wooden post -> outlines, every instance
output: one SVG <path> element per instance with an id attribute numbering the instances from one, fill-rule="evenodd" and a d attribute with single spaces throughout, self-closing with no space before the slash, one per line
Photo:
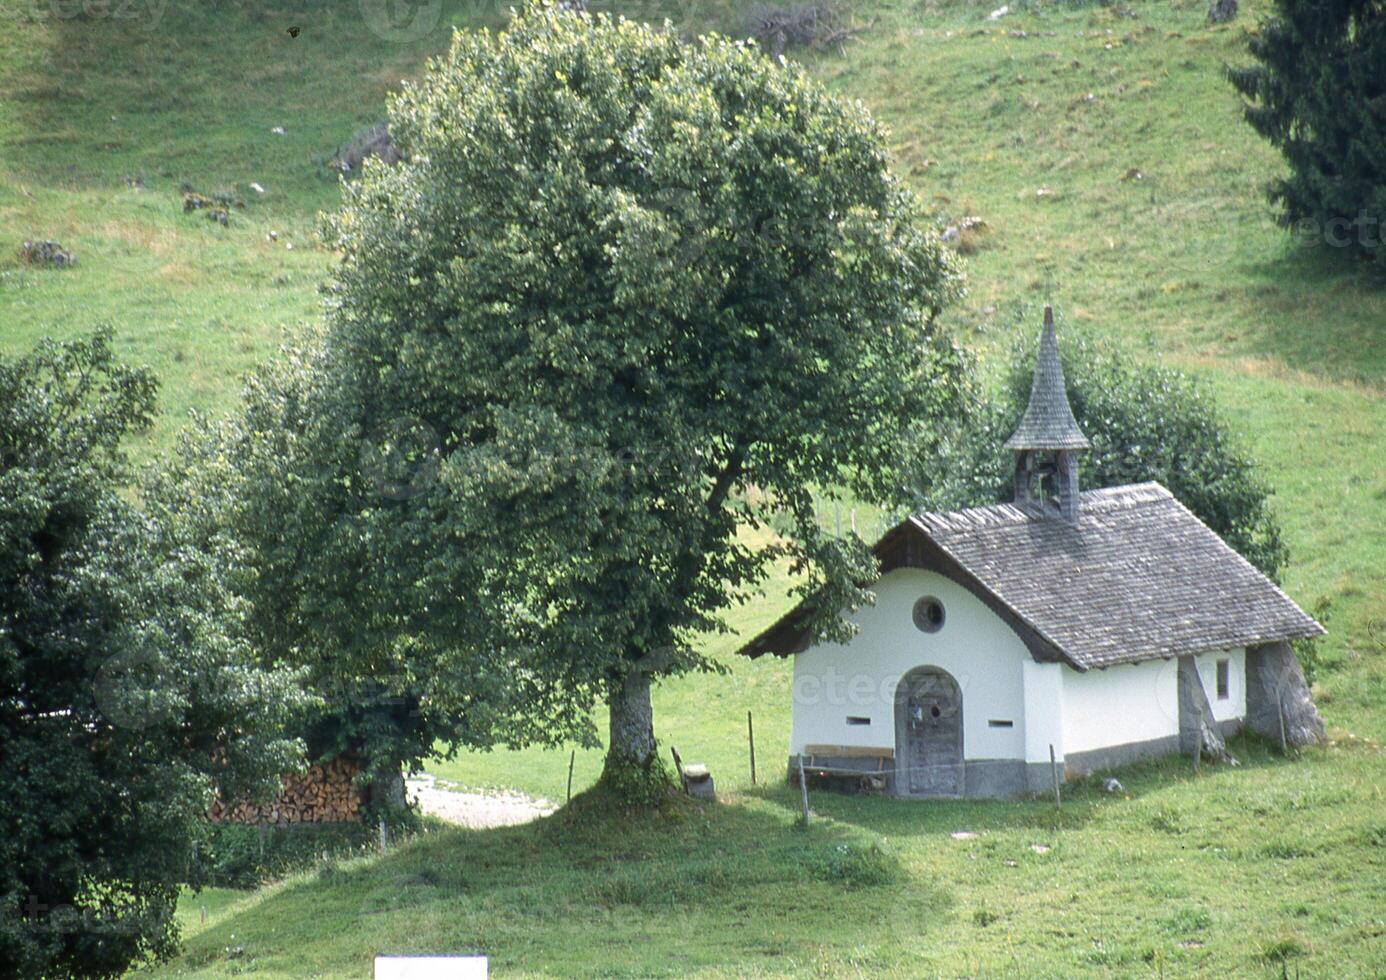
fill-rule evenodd
<path id="1" fill-rule="evenodd" d="M 570 760 L 567 777 L 567 802 L 571 802 L 573 774 L 575 758 L 575 749 L 570 752 Z"/>
<path id="2" fill-rule="evenodd" d="M 1203 742 L 1202 735 L 1202 724 L 1200 721 L 1200 727 L 1195 733 L 1195 742 L 1193 758 L 1193 767 L 1195 775 L 1200 774 L 1201 762 L 1201 755 Z"/>
<path id="3" fill-rule="evenodd" d="M 801 798 L 803 814 L 803 821 L 806 828 L 810 824 L 810 815 L 806 777 L 801 754 L 797 758 L 801 792 Z"/>
<path id="4" fill-rule="evenodd" d="M 1288 751 L 1283 704 L 1283 697 L 1277 691 L 1277 706 L 1279 726 L 1279 736 L 1282 755 L 1287 755 Z"/>
<path id="5" fill-rule="evenodd" d="M 748 710 L 747 715 L 750 768 L 751 777 L 753 786 L 757 784 L 756 762 L 754 736 L 752 711 Z"/>
<path id="6" fill-rule="evenodd" d="M 385 818 L 381 817 L 378 824 L 379 840 L 379 848 L 382 853 L 387 850 L 388 842 L 388 832 Z"/>
<path id="7" fill-rule="evenodd" d="M 682 765 L 681 758 L 675 747 L 671 745 L 671 751 L 681 788 L 686 792 L 688 785 L 684 775 L 684 770 Z"/>
<path id="8" fill-rule="evenodd" d="M 1061 792 L 1059 774 L 1054 746 L 1050 743 L 1049 750 L 1051 770 L 1056 809 L 1061 809 Z"/>

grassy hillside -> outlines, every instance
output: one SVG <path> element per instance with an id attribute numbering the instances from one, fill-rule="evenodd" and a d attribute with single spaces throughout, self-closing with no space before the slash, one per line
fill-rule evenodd
<path id="1" fill-rule="evenodd" d="M 1386 898 L 1379 762 L 1362 749 L 1338 748 L 1291 764 L 1237 747 L 1249 765 L 1194 778 L 1174 762 L 1122 773 L 1131 798 L 1106 797 L 1092 784 L 1075 789 L 1059 815 L 1045 802 L 924 804 L 821 794 L 813 800 L 818 817 L 806 832 L 793 827 L 794 794 L 784 789 L 755 791 L 674 822 L 594 825 L 559 814 L 524 829 L 439 832 L 383 858 L 328 866 L 228 903 L 224 892 L 193 900 L 185 914 L 195 932 L 186 956 L 162 976 L 368 976 L 373 952 L 488 952 L 496 976 L 1053 976 L 1281 976 L 1380 976 Z M 207 923 L 191 910 L 207 903 Z"/>
<path id="2" fill-rule="evenodd" d="M 207 895 L 185 909 L 189 952 L 170 972 L 204 975 L 368 975 L 371 950 L 487 949 L 507 973 L 914 974 L 1232 974 L 1377 975 L 1386 967 L 1386 833 L 1380 741 L 1386 738 L 1386 378 L 1386 289 L 1377 273 L 1345 265 L 1329 248 L 1297 246 L 1278 230 L 1259 190 L 1282 164 L 1241 122 L 1221 66 L 1243 60 L 1242 35 L 1267 4 L 1250 2 L 1235 25 L 1208 27 L 1202 0 L 1104 5 L 1011 3 L 1018 13 L 988 22 L 991 4 L 889 0 L 856 7 L 864 31 L 842 52 L 808 52 L 809 67 L 839 93 L 861 99 L 889 125 L 896 165 L 939 223 L 974 214 L 990 229 L 968 249 L 970 292 L 949 323 L 983 351 L 1002 347 L 1046 300 L 1118 340 L 1205 377 L 1265 468 L 1295 557 L 1285 584 L 1305 606 L 1326 595 L 1334 603 L 1327 666 L 1316 691 L 1336 744 L 1291 766 L 1242 746 L 1248 765 L 1194 779 L 1175 762 L 1124 774 L 1130 801 L 1080 788 L 1058 824 L 1046 804 L 922 804 L 820 797 L 814 807 L 831 817 L 806 835 L 790 829 L 794 799 L 781 789 L 749 786 L 744 714 L 754 710 L 763 783 L 781 775 L 788 731 L 788 668 L 783 662 L 729 663 L 730 675 L 682 678 L 656 691 L 658 736 L 709 765 L 734 803 L 666 827 L 594 828 L 557 818 L 531 830 L 441 834 L 381 859 L 332 868 L 249 896 Z M 439 26 L 411 40 L 362 18 L 383 3 L 168 2 L 135 4 L 136 16 L 50 17 L 45 4 L 5 4 L 0 43 L 0 343 L 7 351 L 111 322 L 131 359 L 153 364 L 164 381 L 164 417 L 139 450 L 148 457 L 167 447 L 188 409 L 221 410 L 234 403 L 237 376 L 318 311 L 316 288 L 333 258 L 316 240 L 316 214 L 337 198 L 327 159 L 357 128 L 380 118 L 385 94 L 446 44 L 445 25 L 501 24 L 506 4 L 445 3 Z M 529 751 L 468 754 L 436 766 L 438 774 L 470 786 L 503 785 L 562 800 L 568 753 Z M 735 26 L 738 3 L 644 4 L 610 1 L 593 6 L 670 16 L 687 25 Z M 19 265 L 12 249 L 29 237 L 56 238 L 78 255 L 78 268 L 52 272 Z M 245 198 L 226 228 L 180 209 L 182 184 Z M 735 620 L 751 632 L 785 608 L 781 581 Z M 599 754 L 577 754 L 576 789 L 595 778 Z"/>

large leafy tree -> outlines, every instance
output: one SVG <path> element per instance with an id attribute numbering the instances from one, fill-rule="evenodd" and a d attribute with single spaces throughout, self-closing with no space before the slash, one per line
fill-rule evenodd
<path id="1" fill-rule="evenodd" d="M 126 499 L 130 476 L 119 445 L 126 434 L 149 424 L 156 389 L 150 374 L 117 364 L 105 333 L 88 340 L 43 344 L 31 355 L 0 361 L 0 787 L 0 976 L 119 976 L 140 957 L 168 955 L 177 937 L 173 914 L 177 891 L 214 786 L 236 795 L 270 792 L 302 753 L 281 734 L 301 696 L 291 674 L 253 669 L 240 635 L 238 605 L 219 583 L 219 561 L 178 546 L 158 520 Z"/>
<path id="2" fill-rule="evenodd" d="M 1242 556 L 1274 579 L 1286 561 L 1287 551 L 1270 505 L 1270 490 L 1209 392 L 1194 380 L 1172 368 L 1142 359 L 1079 331 L 1066 331 L 1059 350 L 1074 416 L 1093 446 L 1080 456 L 1080 482 L 1087 489 L 1154 480 L 1161 483 Z M 1003 445 L 1024 413 L 1030 391 L 1035 352 L 1032 338 L 1014 346 L 999 383 L 987 385 L 974 375 L 967 404 L 945 436 L 916 460 L 921 506 L 941 510 L 1011 501 L 1013 494 L 1013 458 Z"/>
<path id="3" fill-rule="evenodd" d="M 1386 233 L 1386 47 L 1386 6 L 1378 0 L 1276 0 L 1273 14 L 1247 42 L 1258 64 L 1230 70 L 1231 83 L 1248 99 L 1243 109 L 1250 124 L 1285 155 L 1291 174 L 1272 183 L 1271 199 L 1281 205 L 1284 224 L 1311 222 L 1328 243 L 1360 250 L 1379 248 Z"/>
<path id="4" fill-rule="evenodd" d="M 610 706 L 607 782 L 628 795 L 660 781 L 649 701 L 653 679 L 709 666 L 694 644 L 779 561 L 789 562 L 830 610 L 860 602 L 873 569 L 863 547 L 826 536 L 814 522 L 813 488 L 837 487 L 878 501 L 897 497 L 903 446 L 949 409 L 957 356 L 932 325 L 959 285 L 934 236 L 915 227 L 913 202 L 888 171 L 882 131 L 863 111 L 745 45 L 712 36 L 692 43 L 636 23 L 531 5 L 503 33 L 458 35 L 450 52 L 391 104 L 389 126 L 405 157 L 395 168 L 368 163 L 331 226 L 343 258 L 329 286 L 326 331 L 303 365 L 255 391 L 237 458 L 258 458 L 261 516 L 242 525 L 283 529 L 269 538 L 257 580 L 269 636 L 319 650 L 323 667 L 403 685 L 429 729 L 483 741 L 563 737 L 581 729 L 593 698 Z"/>
<path id="5" fill-rule="evenodd" d="M 309 333 L 249 377 L 240 412 L 220 420 L 196 419 L 163 475 L 159 499 L 167 509 L 169 525 L 190 548 L 218 553 L 228 586 L 247 605 L 247 631 L 263 663 L 292 662 L 304 670 L 307 684 L 317 698 L 300 728 L 313 759 L 345 752 L 363 756 L 369 765 L 371 811 L 382 818 L 398 819 L 404 806 L 402 769 L 419 765 L 437 749 L 551 742 L 585 735 L 585 694 L 576 686 L 563 687 L 505 645 L 524 611 L 503 609 L 490 597 L 481 560 L 444 509 L 437 482 L 442 454 L 434 432 L 414 415 L 385 416 L 378 425 L 360 411 L 339 359 L 328 355 L 321 336 Z"/>

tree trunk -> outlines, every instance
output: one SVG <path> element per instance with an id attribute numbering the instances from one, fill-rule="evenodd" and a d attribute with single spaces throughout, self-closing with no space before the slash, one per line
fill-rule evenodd
<path id="1" fill-rule="evenodd" d="M 652 724 L 651 683 L 649 674 L 636 667 L 630 671 L 621 685 L 609 697 L 610 725 L 609 746 L 604 768 L 609 771 L 615 767 L 634 767 L 647 770 L 656 750 Z"/>

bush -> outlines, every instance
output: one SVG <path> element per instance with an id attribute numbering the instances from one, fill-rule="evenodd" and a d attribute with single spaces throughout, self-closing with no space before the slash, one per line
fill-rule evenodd
<path id="1" fill-rule="evenodd" d="M 223 823 L 206 823 L 189 870 L 189 885 L 251 888 L 314 866 L 324 860 L 357 856 L 374 848 L 377 843 L 377 829 L 362 823 L 295 824 L 281 827 Z"/>
<path id="2" fill-rule="evenodd" d="M 1322 653 L 1322 636 L 1313 636 L 1293 641 L 1292 646 L 1305 678 L 1306 683 L 1312 686 L 1318 676 L 1325 666 Z M 1316 621 L 1327 627 L 1332 611 L 1331 599 L 1327 596 L 1321 596 L 1312 607 L 1311 613 Z"/>
<path id="3" fill-rule="evenodd" d="M 176 949 L 175 901 L 213 787 L 235 797 L 262 798 L 302 759 L 302 745 L 283 736 L 305 704 L 295 676 L 276 668 L 254 669 L 239 608 L 226 591 L 217 550 L 170 547 L 170 529 L 151 497 L 137 493 L 122 445 L 128 436 L 146 430 L 154 418 L 156 383 L 150 372 L 119 363 L 108 330 L 87 339 L 40 343 L 31 354 L 0 356 L 0 636 L 0 922 L 0 977 L 121 977 L 138 961 L 168 958 Z"/>

